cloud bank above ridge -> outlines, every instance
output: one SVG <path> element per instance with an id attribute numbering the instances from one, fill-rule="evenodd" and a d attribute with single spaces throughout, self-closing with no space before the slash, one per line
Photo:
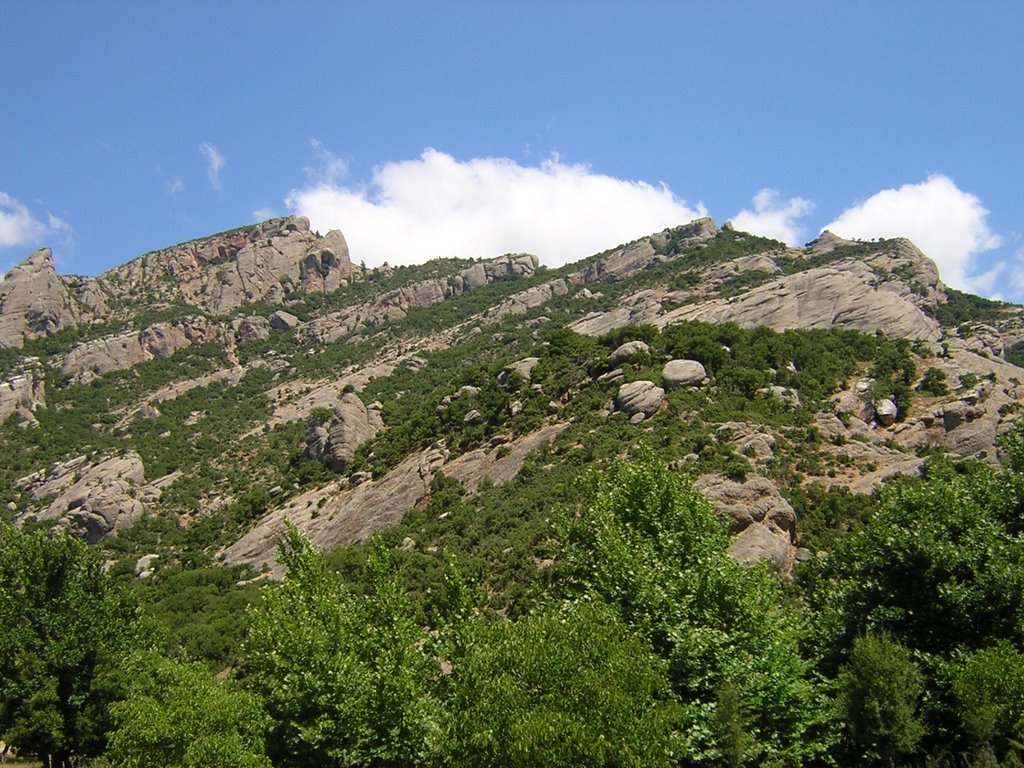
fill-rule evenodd
<path id="1" fill-rule="evenodd" d="M 383 163 L 364 186 L 347 182 L 348 166 L 314 141 L 319 167 L 306 169 L 307 185 L 290 191 L 285 202 L 290 213 L 308 216 L 315 230 L 342 229 L 356 259 L 369 265 L 418 263 L 438 256 L 489 257 L 508 252 L 531 251 L 551 267 L 573 261 L 635 238 L 709 214 L 702 203 L 691 206 L 665 186 L 619 179 L 594 172 L 587 164 L 567 164 L 555 155 L 536 166 L 524 166 L 506 158 L 477 158 L 462 162 L 443 152 L 428 148 L 416 159 Z M 922 182 L 883 190 L 841 212 L 823 227 L 849 239 L 906 236 L 937 262 L 943 280 L 952 287 L 990 295 L 1004 266 L 1000 263 L 979 273 L 978 257 L 1004 243 L 988 226 L 988 212 L 977 197 L 962 190 L 949 177 L 935 173 Z M 799 246 L 809 238 L 805 222 L 815 209 L 815 202 L 801 197 L 784 198 L 778 190 L 766 187 L 753 196 L 750 206 L 731 216 L 736 228 Z"/>
<path id="2" fill-rule="evenodd" d="M 582 258 L 623 242 L 708 215 L 702 203 L 692 207 L 665 187 L 638 181 L 627 181 L 595 173 L 586 165 L 565 163 L 555 156 L 532 168 L 504 158 L 479 158 L 463 162 L 435 149 L 426 149 L 418 159 L 383 164 L 375 169 L 367 186 L 346 185 L 337 170 L 342 167 L 331 155 L 322 156 L 328 172 L 310 174 L 310 185 L 290 192 L 285 203 L 292 213 L 308 216 L 315 230 L 342 229 L 356 259 L 365 259 L 368 265 L 418 263 L 438 256 L 489 257 L 508 252 L 529 252 L 538 255 L 546 265 L 555 266 Z"/>
<path id="3" fill-rule="evenodd" d="M 978 255 L 1002 246 L 1003 240 L 989 228 L 987 211 L 975 195 L 960 190 L 950 178 L 941 174 L 932 174 L 923 183 L 906 184 L 896 189 L 885 189 L 846 210 L 824 227 L 845 238 L 907 237 L 937 263 L 942 279 L 952 287 L 989 295 L 1003 266 L 999 264 L 980 275 L 976 271 Z"/>

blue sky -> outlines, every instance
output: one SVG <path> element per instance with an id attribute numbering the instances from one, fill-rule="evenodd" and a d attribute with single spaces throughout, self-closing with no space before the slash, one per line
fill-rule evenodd
<path id="1" fill-rule="evenodd" d="M 0 39 L 3 115 L 0 119 L 0 270 L 5 271 L 44 243 L 52 247 L 61 273 L 93 275 L 148 251 L 278 214 L 309 214 L 315 229 L 341 228 L 358 263 L 414 261 L 441 255 L 483 256 L 530 250 L 550 264 L 563 263 L 702 214 L 801 245 L 828 225 L 846 237 L 909 236 L 937 261 L 947 283 L 985 295 L 1024 301 L 1024 150 L 1024 47 L 1022 2 L 558 2 L 150 2 L 41 2 L 4 2 Z"/>

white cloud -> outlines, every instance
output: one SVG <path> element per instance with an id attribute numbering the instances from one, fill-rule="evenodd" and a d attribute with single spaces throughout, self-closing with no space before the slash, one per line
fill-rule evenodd
<path id="1" fill-rule="evenodd" d="M 880 191 L 862 203 L 846 210 L 825 227 L 841 237 L 864 239 L 902 236 L 907 237 L 937 263 L 943 280 L 953 288 L 989 293 L 1003 266 L 999 265 L 981 274 L 974 274 L 977 255 L 1002 245 L 1002 239 L 990 230 L 987 222 L 988 212 L 977 197 L 959 189 L 951 179 L 941 174 L 933 174 L 923 182 Z"/>
<path id="2" fill-rule="evenodd" d="M 340 184 L 348 175 L 349 169 L 346 161 L 337 157 L 323 146 L 319 140 L 311 139 L 310 144 L 317 156 L 320 165 L 313 167 L 308 167 L 304 169 L 311 184 L 324 184 L 333 185 Z"/>
<path id="3" fill-rule="evenodd" d="M 58 231 L 71 229 L 68 224 L 51 213 L 47 212 L 46 222 L 40 221 L 22 202 L 0 191 L 0 248 L 38 244 L 46 237 Z"/>
<path id="4" fill-rule="evenodd" d="M 221 191 L 221 185 L 219 176 L 220 172 L 226 164 L 225 158 L 215 146 L 208 142 L 204 142 L 199 145 L 199 150 L 206 161 L 207 165 L 207 175 L 211 185 L 214 190 Z"/>
<path id="5" fill-rule="evenodd" d="M 176 196 L 185 189 L 185 184 L 180 178 L 174 177 L 167 185 L 167 192 L 172 198 Z"/>
<path id="6" fill-rule="evenodd" d="M 759 191 L 752 199 L 753 211 L 743 209 L 731 219 L 736 229 L 781 241 L 789 245 L 801 245 L 804 230 L 796 221 L 812 212 L 814 205 L 811 201 L 798 197 L 782 200 L 777 189 L 766 188 Z"/>
<path id="7" fill-rule="evenodd" d="M 277 217 L 278 215 L 272 208 L 268 207 L 258 209 L 254 210 L 251 215 L 254 222 L 262 222 Z"/>
<path id="8" fill-rule="evenodd" d="M 368 265 L 417 263 L 438 256 L 484 257 L 519 251 L 532 252 L 554 267 L 626 241 L 707 215 L 702 204 L 692 209 L 666 187 L 594 174 L 587 165 L 568 165 L 555 156 L 535 167 L 522 166 L 506 158 L 481 158 L 461 162 L 438 150 L 426 149 L 418 159 L 387 163 L 376 168 L 367 186 L 344 185 L 328 167 L 305 188 L 290 191 L 285 202 L 291 212 L 309 217 L 314 230 L 342 229 L 355 260 L 365 260 Z M 320 159 L 335 160 L 329 152 Z"/>

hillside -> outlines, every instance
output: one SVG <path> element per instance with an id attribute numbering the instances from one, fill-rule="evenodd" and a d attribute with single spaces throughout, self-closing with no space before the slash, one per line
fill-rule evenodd
<path id="1" fill-rule="evenodd" d="M 157 251 L 94 278 L 59 276 L 47 249 L 34 253 L 0 283 L 0 495 L 0 607 L 12 631 L 0 645 L 0 724 L 23 743 L 43 719 L 19 720 L 24 691 L 5 682 L 30 674 L 17 643 L 54 624 L 69 638 L 109 625 L 119 627 L 93 660 L 130 658 L 133 689 L 121 687 L 110 749 L 116 765 L 150 761 L 171 736 L 145 746 L 157 710 L 178 739 L 196 701 L 210 701 L 209 722 L 238 730 L 256 765 L 362 764 L 362 755 L 392 749 L 390 764 L 518 765 L 517 749 L 537 749 L 535 764 L 568 764 L 597 749 L 596 764 L 699 765 L 892 764 L 896 754 L 1017 757 L 1014 676 L 993 684 L 986 663 L 1023 672 L 1019 641 L 1023 440 L 1017 421 L 1024 389 L 1022 309 L 947 289 L 931 261 L 906 239 L 849 243 L 827 232 L 804 248 L 793 248 L 701 219 L 551 270 L 527 253 L 370 270 L 354 263 L 340 231 L 319 235 L 301 218 L 274 220 Z M 135 625 L 107 604 L 109 581 L 144 608 L 165 658 L 129 655 Z M 903 729 L 880 743 L 851 729 L 863 710 L 849 696 L 864 682 Z M 306 732 L 307 697 L 339 677 L 320 655 L 329 650 L 356 681 L 315 694 L 362 703 L 326 706 Z M 77 590 L 42 620 L 27 601 L 40 586 Z M 347 762 L 325 748 L 357 726 L 369 734 Z M 69 639 L 32 650 L 58 666 L 81 650 Z M 170 658 L 237 672 L 240 688 Z M 520 710 L 536 716 L 535 733 L 505 721 Z M 599 720 L 618 706 L 639 708 L 623 720 Z M 512 702 L 520 681 L 540 698 Z M 79 747 L 86 755 L 103 752 L 102 739 Z M 506 737 L 482 744 L 495 727 Z"/>
<path id="2" fill-rule="evenodd" d="M 752 528 L 737 549 L 786 563 L 801 542 L 801 526 L 782 497 L 811 482 L 864 494 L 893 474 L 915 474 L 930 452 L 995 461 L 997 437 L 1015 417 L 1023 371 L 1006 358 L 1023 337 L 1020 310 L 945 290 L 932 263 L 905 239 L 855 244 L 826 234 L 801 250 L 698 220 L 552 271 L 527 254 L 370 271 L 353 265 L 341 232 L 319 236 L 300 218 L 275 220 L 151 253 L 95 278 L 59 277 L 46 248 L 32 255 L 0 284 L 3 446 L 8 461 L 0 483 L 8 515 L 20 522 L 62 527 L 95 543 L 115 534 L 159 555 L 168 522 L 217 562 L 272 567 L 282 519 L 292 520 L 322 548 L 357 542 L 429 504 L 435 478 L 456 479 L 468 491 L 509 482 L 540 447 L 564 461 L 584 449 L 584 464 L 625 452 L 642 440 L 685 469 L 742 526 L 754 509 L 779 507 L 779 522 Z"/>

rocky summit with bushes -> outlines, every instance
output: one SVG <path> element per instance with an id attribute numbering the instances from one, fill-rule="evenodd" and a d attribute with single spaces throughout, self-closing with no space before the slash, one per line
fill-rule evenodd
<path id="1" fill-rule="evenodd" d="M 944 287 L 933 262 L 907 240 L 845 241 L 828 232 L 800 249 L 700 219 L 553 269 L 528 253 L 367 269 L 337 230 L 320 236 L 301 216 L 270 221 L 155 251 L 97 277 L 58 276 L 48 248 L 30 255 L 0 286 L 0 741 L 51 766 L 297 766 L 1018 765 L 1024 756 L 1024 479 L 1024 367 L 1024 309 Z"/>

